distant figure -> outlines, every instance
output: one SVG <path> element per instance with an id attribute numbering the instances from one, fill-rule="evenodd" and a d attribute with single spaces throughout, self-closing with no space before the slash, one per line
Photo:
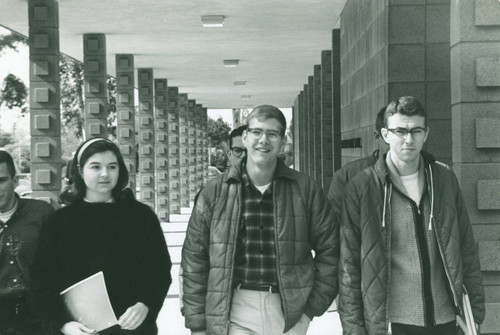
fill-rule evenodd
<path id="1" fill-rule="evenodd" d="M 135 200 L 129 189 L 125 188 L 128 182 L 128 173 L 119 149 L 113 142 L 103 138 L 93 138 L 80 145 L 71 164 L 70 176 L 73 181 L 73 188 L 65 198 L 69 204 L 53 213 L 44 224 L 32 272 L 37 300 L 45 317 L 53 321 L 56 327 L 64 334 L 92 334 L 95 330 L 69 318 L 59 297 L 60 292 L 78 282 L 100 271 L 104 272 L 104 277 L 112 306 L 120 326 L 110 330 L 109 334 L 157 334 L 156 319 L 164 301 L 171 282 L 171 262 L 162 230 L 156 214 L 147 206 Z"/>
<path id="2" fill-rule="evenodd" d="M 274 106 L 264 105 L 255 108 L 247 117 L 247 128 L 242 135 L 242 140 L 247 152 L 247 157 L 230 166 L 230 170 L 210 181 L 200 193 L 190 219 L 182 252 L 183 306 L 186 327 L 191 330 L 191 334 L 270 334 L 305 335 L 312 318 L 323 314 L 337 294 L 337 267 L 339 254 L 338 225 L 334 222 L 330 204 L 318 184 L 306 175 L 286 167 L 277 156 L 285 143 L 286 119 L 281 111 Z"/>
<path id="3" fill-rule="evenodd" d="M 247 125 L 243 125 L 231 131 L 229 138 L 229 149 L 228 153 L 229 161 L 228 168 L 230 168 L 230 165 L 234 164 L 245 157 L 246 157 L 246 149 L 243 144 L 242 139 L 242 135 Z"/>
<path id="4" fill-rule="evenodd" d="M 388 153 L 380 155 L 376 163 L 355 175 L 346 186 L 341 215 L 341 254 L 339 268 L 340 287 L 339 294 L 339 311 L 344 334 L 384 334 L 403 335 L 412 334 L 439 335 L 458 334 L 456 315 L 463 312 L 462 300 L 465 287 L 470 297 L 474 319 L 477 324 L 482 323 L 485 313 L 484 294 L 477 247 L 463 197 L 456 176 L 445 164 L 438 162 L 429 154 L 421 151 L 429 133 L 426 113 L 421 103 L 413 97 L 406 96 L 390 102 L 385 111 L 381 134 L 390 147 Z"/>
<path id="5" fill-rule="evenodd" d="M 384 115 L 386 107 L 381 108 L 377 114 L 376 119 L 375 129 L 373 133 L 375 140 L 379 147 L 370 155 L 350 162 L 334 173 L 330 186 L 328 197 L 331 201 L 336 219 L 336 221 L 340 222 L 340 214 L 342 205 L 342 201 L 346 185 L 353 177 L 366 168 L 374 165 L 380 156 L 386 153 L 389 147 L 382 137 L 381 130 L 384 126 Z"/>
<path id="6" fill-rule="evenodd" d="M 38 316 L 33 304 L 31 277 L 29 271 L 38 240 L 42 222 L 54 209 L 44 201 L 20 198 L 14 191 L 18 183 L 15 166 L 12 157 L 8 152 L 0 150 L 0 334 L 27 335 L 49 334 L 49 331 Z"/>

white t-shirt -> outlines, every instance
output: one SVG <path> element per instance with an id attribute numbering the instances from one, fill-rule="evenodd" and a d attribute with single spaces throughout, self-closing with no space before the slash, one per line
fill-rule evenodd
<path id="1" fill-rule="evenodd" d="M 266 191 L 271 184 L 272 183 L 268 183 L 268 184 L 261 186 L 255 186 L 261 193 L 262 194 Z"/>

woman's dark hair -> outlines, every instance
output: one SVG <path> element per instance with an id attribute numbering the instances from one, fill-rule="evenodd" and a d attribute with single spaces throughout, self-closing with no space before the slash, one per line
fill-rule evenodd
<path id="1" fill-rule="evenodd" d="M 77 150 L 70 164 L 69 170 L 69 179 L 73 182 L 60 194 L 60 201 L 65 204 L 70 204 L 81 200 L 85 197 L 87 188 L 83 179 L 81 172 L 86 162 L 93 154 L 109 151 L 115 154 L 119 168 L 119 174 L 117 183 L 112 192 L 113 198 L 117 201 L 130 198 L 130 191 L 124 191 L 127 185 L 129 180 L 128 172 L 122 155 L 116 144 L 109 140 L 104 138 L 92 138 L 82 143 Z"/>

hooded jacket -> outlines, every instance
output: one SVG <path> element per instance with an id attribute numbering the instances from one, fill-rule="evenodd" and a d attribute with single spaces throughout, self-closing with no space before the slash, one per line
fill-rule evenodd
<path id="1" fill-rule="evenodd" d="M 388 292 L 391 288 L 391 248 L 390 244 L 391 224 L 390 204 L 392 187 L 385 163 L 385 155 L 381 155 L 376 164 L 360 172 L 347 186 L 343 205 L 340 236 L 341 242 L 341 257 L 339 267 L 339 283 L 340 313 L 344 334 L 387 334 L 390 327 L 388 299 Z M 436 162 L 432 156 L 422 153 L 428 188 L 426 191 L 430 201 L 429 229 L 433 229 L 444 267 L 456 313 L 462 314 L 462 306 L 463 284 L 468 291 L 475 321 L 481 324 L 485 314 L 483 286 L 477 247 L 459 185 L 454 173 L 442 163 Z"/>
<path id="2" fill-rule="evenodd" d="M 323 314 L 330 305 L 337 294 L 338 287 L 337 276 L 337 268 L 339 253 L 338 224 L 334 222 L 331 207 L 320 187 L 311 179 L 305 175 L 288 168 L 279 159 L 273 180 L 275 245 L 277 257 L 277 274 L 280 294 L 285 321 L 285 332 L 292 328 L 304 313 L 310 318 Z M 207 330 L 208 334 L 220 335 L 228 333 L 232 294 L 237 232 L 239 232 L 242 198 L 241 164 L 234 164 L 227 172 L 208 183 L 200 193 L 195 205 L 190 219 L 182 252 L 183 306 L 186 327 L 194 331 Z M 310 253 L 314 249 L 315 257 Z"/>

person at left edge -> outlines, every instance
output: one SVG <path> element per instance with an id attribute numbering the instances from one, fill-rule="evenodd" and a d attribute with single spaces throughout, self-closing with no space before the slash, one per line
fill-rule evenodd
<path id="1" fill-rule="evenodd" d="M 120 326 L 109 333 L 116 334 L 147 335 L 157 334 L 156 320 L 171 282 L 171 263 L 165 240 L 158 218 L 149 207 L 135 200 L 126 187 L 128 180 L 128 173 L 118 147 L 112 142 L 103 138 L 93 138 L 83 143 L 77 150 L 71 166 L 71 176 L 73 183 L 67 197 L 62 197 L 70 204 L 54 212 L 44 224 L 32 271 L 36 297 L 44 316 L 52 320 L 62 333 L 67 335 L 92 333 L 95 331 L 69 318 L 59 297 L 60 292 L 70 286 L 100 271 L 104 273 L 106 285 L 112 306 Z"/>
<path id="2" fill-rule="evenodd" d="M 46 202 L 39 200 L 20 198 L 14 191 L 18 183 L 18 178 L 12 156 L 7 152 L 0 149 L 0 334 L 25 335 L 38 335 L 45 334 L 49 331 L 38 316 L 34 307 L 31 291 L 31 278 L 28 270 L 31 264 L 36 247 L 39 234 L 44 218 L 52 212 L 53 208 Z"/>

